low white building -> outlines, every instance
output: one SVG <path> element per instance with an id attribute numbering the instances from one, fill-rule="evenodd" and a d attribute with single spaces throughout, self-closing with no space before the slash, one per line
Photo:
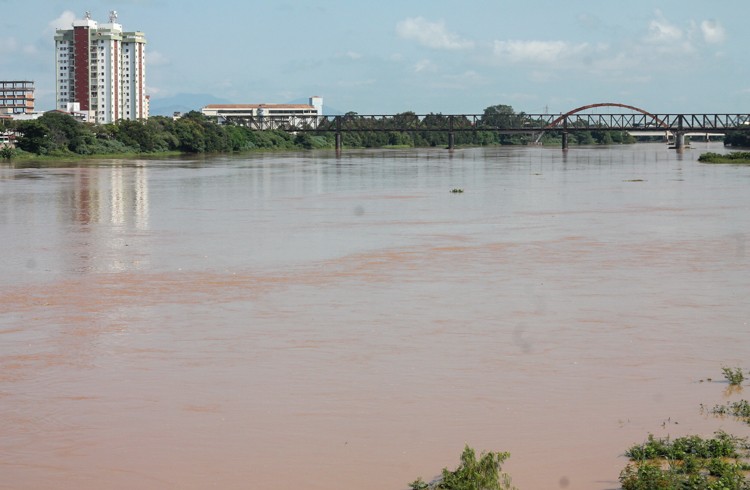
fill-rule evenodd
<path id="1" fill-rule="evenodd" d="M 211 104 L 204 107 L 200 110 L 204 115 L 215 119 L 221 124 L 233 119 L 237 120 L 250 119 L 260 122 L 264 119 L 275 120 L 287 120 L 293 123 L 295 119 L 308 119 L 312 117 L 319 117 L 323 115 L 323 99 L 317 95 L 309 98 L 309 104 Z"/>

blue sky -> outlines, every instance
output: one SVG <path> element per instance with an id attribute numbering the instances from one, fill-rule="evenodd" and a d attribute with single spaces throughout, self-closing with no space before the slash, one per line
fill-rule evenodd
<path id="1" fill-rule="evenodd" d="M 328 107 L 367 114 L 404 112 L 480 113 L 487 106 L 504 103 L 524 112 L 562 112 L 593 102 L 621 102 L 655 112 L 750 112 L 750 65 L 748 61 L 750 0 L 676 0 L 672 1 L 540 0 L 525 2 L 497 0 L 385 0 L 375 1 L 335 0 L 296 1 L 218 0 L 211 2 L 192 0 L 0 0 L 0 79 L 31 79 L 36 81 L 38 110 L 54 107 L 54 30 L 91 11 L 93 19 L 106 22 L 109 10 L 117 10 L 123 28 L 147 33 L 147 86 L 153 102 L 181 93 L 207 93 L 235 103 L 288 102 L 320 94 Z"/>

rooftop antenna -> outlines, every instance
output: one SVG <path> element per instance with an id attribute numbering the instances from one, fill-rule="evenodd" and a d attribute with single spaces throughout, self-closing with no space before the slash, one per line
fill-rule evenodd
<path id="1" fill-rule="evenodd" d="M 109 17 L 110 23 L 116 23 L 118 16 L 117 11 L 113 10 L 109 12 L 111 13 L 110 14 Z"/>
<path id="2" fill-rule="evenodd" d="M 85 19 L 87 20 L 91 20 L 91 13 L 90 11 L 86 11 L 85 14 Z"/>

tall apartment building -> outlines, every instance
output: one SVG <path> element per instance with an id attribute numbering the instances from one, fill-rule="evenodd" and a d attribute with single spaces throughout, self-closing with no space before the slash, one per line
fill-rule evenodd
<path id="1" fill-rule="evenodd" d="M 9 116 L 21 114 L 28 114 L 34 111 L 34 81 L 0 81 L 0 116 Z"/>
<path id="2" fill-rule="evenodd" d="M 124 32 L 121 24 L 117 23 L 117 12 L 111 11 L 107 24 L 98 24 L 87 11 L 84 19 L 74 21 L 71 29 L 58 29 L 55 34 L 56 54 L 56 81 L 57 109 L 64 111 L 81 111 L 89 122 L 108 123 L 123 119 L 135 120 L 148 118 L 148 105 L 145 92 L 146 75 L 145 64 L 145 36 L 143 32 Z"/>

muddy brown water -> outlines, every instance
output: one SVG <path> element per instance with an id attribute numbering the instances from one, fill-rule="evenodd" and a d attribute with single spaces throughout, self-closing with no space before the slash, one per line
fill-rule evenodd
<path id="1" fill-rule="evenodd" d="M 700 408 L 743 396 L 726 390 L 721 366 L 750 367 L 750 167 L 699 164 L 698 154 L 722 146 L 700 144 L 680 155 L 658 143 L 623 147 L 559 149 L 532 148 L 445 150 L 345 151 L 339 158 L 329 152 L 143 161 L 106 160 L 44 168 L 3 164 L 0 176 L 0 489 L 25 489 L 403 489 L 419 475 L 427 479 L 456 464 L 464 445 L 512 453 L 505 468 L 520 489 L 615 489 L 625 449 L 649 435 L 711 434 L 719 429 L 748 436 L 749 426 L 701 414 Z"/>

